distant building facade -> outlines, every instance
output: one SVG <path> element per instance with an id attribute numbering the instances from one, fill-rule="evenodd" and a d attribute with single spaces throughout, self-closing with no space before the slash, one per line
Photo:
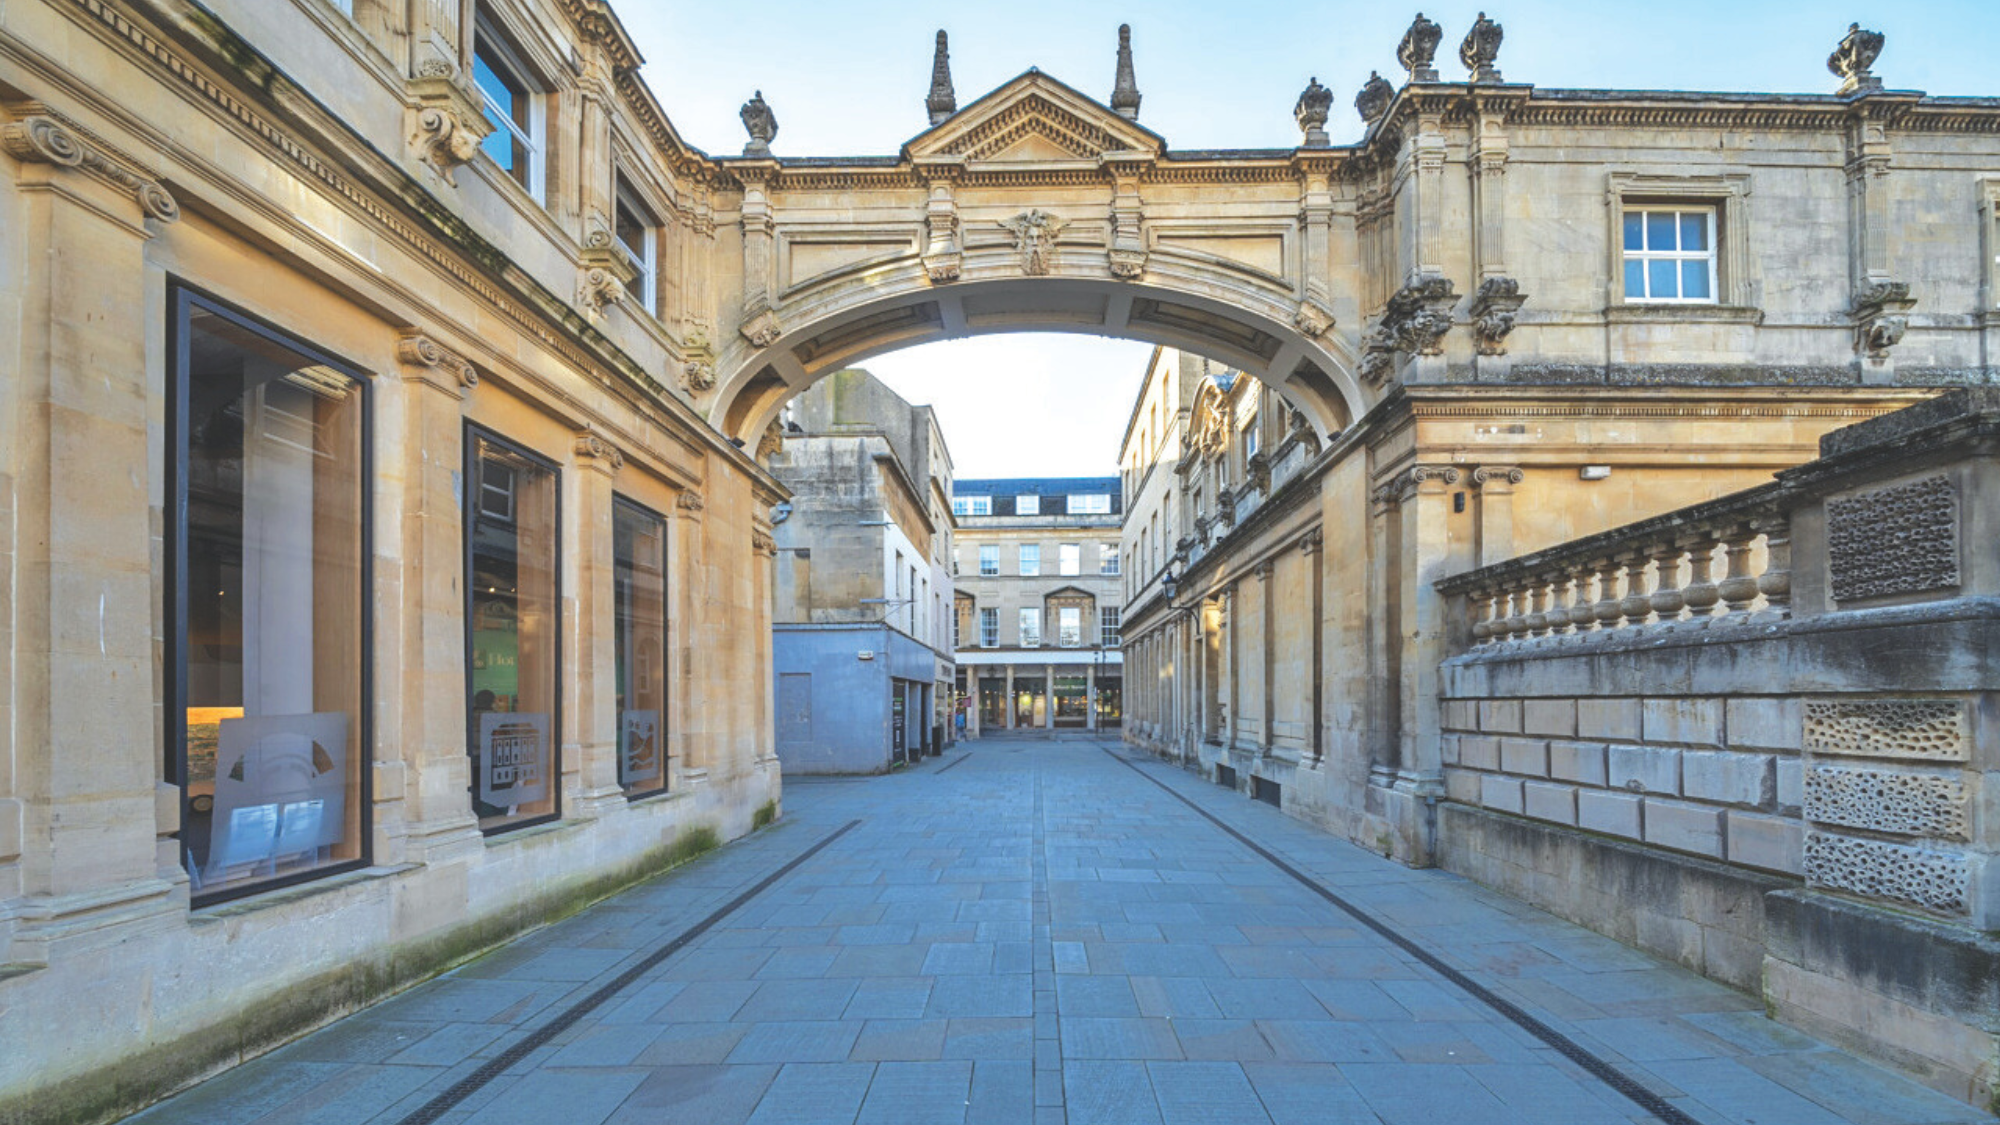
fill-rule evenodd
<path id="1" fill-rule="evenodd" d="M 948 729 L 954 665 L 950 644 L 952 466 L 932 408 L 911 405 L 865 371 L 849 369 L 816 384 L 791 403 L 786 435 L 768 455 L 768 468 L 792 493 L 790 515 L 773 529 L 777 545 L 773 639 L 776 751 L 785 773 L 876 773 L 936 749 Z"/>
<path id="2" fill-rule="evenodd" d="M 1123 714 L 1122 660 L 1118 646 L 1123 568 L 1118 539 L 1123 507 L 1119 478 L 990 479 L 959 481 L 952 502 L 957 525 L 955 612 L 958 691 L 969 737 L 1001 730 L 1048 731 L 1117 729 Z"/>

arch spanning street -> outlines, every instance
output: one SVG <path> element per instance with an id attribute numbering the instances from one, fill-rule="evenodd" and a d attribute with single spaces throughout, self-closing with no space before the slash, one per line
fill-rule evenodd
<path id="1" fill-rule="evenodd" d="M 644 1122 L 1142 1125 L 1414 1125 L 1442 1120 L 1578 1125 L 1768 1121 L 1936 1124 L 1985 1121 L 1978 1111 L 1765 1019 L 1756 1000 L 1441 872 L 1409 870 L 1108 743 L 988 740 L 913 773 L 793 784 L 785 822 L 140 1114 L 133 1125 L 300 1122 L 621 1125 Z"/>

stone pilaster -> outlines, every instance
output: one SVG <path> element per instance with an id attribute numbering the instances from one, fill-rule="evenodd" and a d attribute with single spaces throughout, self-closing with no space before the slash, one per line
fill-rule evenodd
<path id="1" fill-rule="evenodd" d="M 464 526 L 460 495 L 464 457 L 464 403 L 480 380 L 474 366 L 417 327 L 403 329 L 395 348 L 401 364 L 403 518 L 400 586 L 402 591 L 399 689 L 405 701 L 396 720 L 398 750 L 404 772 L 404 839 L 398 860 L 435 863 L 476 853 L 481 838 L 469 800 L 471 768 L 466 745 Z"/>
<path id="2" fill-rule="evenodd" d="M 1525 477 L 1518 467 L 1501 465 L 1485 465 L 1472 471 L 1472 482 L 1477 490 L 1477 565 L 1483 567 L 1515 557 L 1513 529 L 1513 490 Z"/>
<path id="3" fill-rule="evenodd" d="M 703 514 L 706 506 L 702 492 L 687 488 L 677 494 L 671 531 L 669 579 L 673 608 L 669 623 L 670 649 L 673 655 L 669 693 L 670 733 L 667 742 L 679 772 L 673 775 L 676 787 L 700 787 L 708 782 L 710 763 L 701 749 L 701 732 L 695 729 L 696 654 L 693 642 L 698 634 L 700 611 L 699 594 L 706 584 Z"/>
<path id="4" fill-rule="evenodd" d="M 588 673 L 564 677 L 571 697 L 565 701 L 565 808 L 581 819 L 595 817 L 623 802 L 617 773 L 620 733 L 613 671 L 616 667 L 614 479 L 624 461 L 623 453 L 592 428 L 577 433 L 573 444 L 576 468 L 569 476 L 568 520 L 575 543 L 570 581 L 574 626 L 568 632 L 570 649 L 564 656 L 567 665 Z"/>
<path id="5" fill-rule="evenodd" d="M 154 334 L 144 246 L 179 216 L 173 196 L 123 155 L 44 105 L 10 104 L 0 144 L 16 166 L 15 251 L 35 267 L 0 284 L 19 309 L 19 338 L 4 347 L 6 376 L 0 378 L 0 477 L 0 574 L 12 592 L 11 635 L 11 704 L 0 712 L 0 799 L 0 862 L 18 856 L 16 917 L 10 960 L 47 962 L 54 946 L 170 909 L 169 890 L 184 882 L 178 852 L 179 791 L 164 783 L 159 730 L 177 716 L 155 712 L 158 591 L 153 584 L 157 487 L 163 476 L 147 440 L 157 407 L 146 343 Z"/>

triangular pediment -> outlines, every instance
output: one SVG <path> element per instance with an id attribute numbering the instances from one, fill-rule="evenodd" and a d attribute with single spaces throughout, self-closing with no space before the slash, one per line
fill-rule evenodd
<path id="1" fill-rule="evenodd" d="M 1164 139 L 1069 86 L 1037 70 L 1031 70 L 964 107 L 947 120 L 917 136 L 903 147 L 906 159 L 956 158 L 970 164 L 1095 162 L 1112 153 L 1139 153 L 1156 156 L 1165 151 Z"/>

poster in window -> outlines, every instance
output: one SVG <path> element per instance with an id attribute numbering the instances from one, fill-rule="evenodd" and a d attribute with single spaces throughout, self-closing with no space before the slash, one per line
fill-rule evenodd
<path id="1" fill-rule="evenodd" d="M 549 716 L 545 713 L 486 712 L 480 715 L 479 745 L 480 763 L 478 783 L 480 800 L 490 805 L 505 808 L 544 801 L 548 796 Z"/>
<path id="2" fill-rule="evenodd" d="M 345 825 L 347 714 L 330 712 L 293 715 L 265 715 L 223 719 L 218 724 L 214 780 L 213 836 L 207 870 L 212 876 L 232 867 L 295 857 L 340 843 Z"/>
<path id="3" fill-rule="evenodd" d="M 655 710 L 627 710 L 622 712 L 621 729 L 621 766 L 623 782 L 628 785 L 657 779 L 661 776 L 662 760 L 659 733 L 659 712 Z"/>

